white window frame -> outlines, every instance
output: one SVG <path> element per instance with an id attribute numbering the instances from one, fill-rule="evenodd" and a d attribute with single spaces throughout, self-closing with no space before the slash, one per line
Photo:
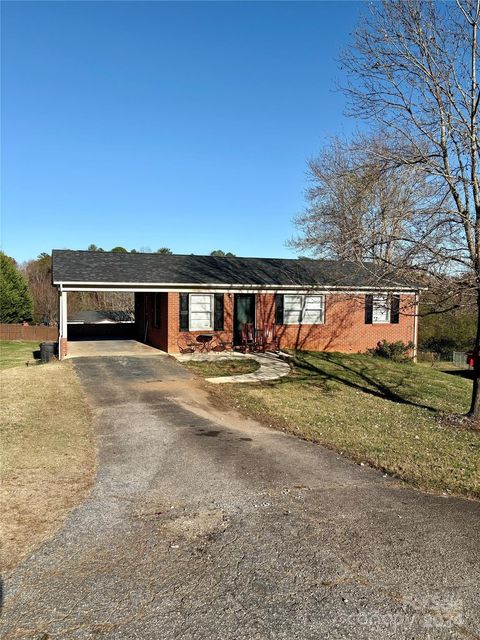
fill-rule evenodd
<path id="1" fill-rule="evenodd" d="M 325 294 L 316 294 L 312 295 L 306 294 L 285 294 L 283 302 L 283 316 L 284 324 L 289 325 L 294 325 L 301 324 L 310 325 L 325 324 Z M 317 309 L 321 311 L 321 319 L 316 322 L 306 322 L 305 320 L 308 316 L 308 312 L 313 310 L 307 308 L 308 303 L 315 299 L 318 299 L 322 301 L 318 307 L 314 307 L 313 312 Z M 287 309 L 288 301 L 293 298 L 299 299 L 300 303 L 294 307 Z M 288 318 L 289 313 L 291 317 Z"/>
<path id="2" fill-rule="evenodd" d="M 213 331 L 214 321 L 214 294 L 196 293 L 189 293 L 189 331 L 195 331 L 193 332 L 202 331 Z M 210 322 L 209 326 L 199 327 L 192 327 L 192 298 L 199 297 L 206 298 L 207 296 L 210 300 Z"/>
<path id="3" fill-rule="evenodd" d="M 390 324 L 391 318 L 391 301 L 390 297 L 388 293 L 378 293 L 372 295 L 372 324 Z M 381 319 L 376 319 L 376 314 L 381 315 Z"/>

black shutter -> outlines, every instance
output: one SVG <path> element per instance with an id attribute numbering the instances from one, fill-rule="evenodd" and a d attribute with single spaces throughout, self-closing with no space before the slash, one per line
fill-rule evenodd
<path id="1" fill-rule="evenodd" d="M 180 331 L 189 331 L 189 294 L 185 293 L 180 293 L 179 308 L 179 323 Z"/>
<path id="2" fill-rule="evenodd" d="M 400 296 L 397 294 L 395 294 L 391 296 L 391 310 L 390 319 L 391 323 L 397 324 L 399 323 L 400 303 Z"/>
<path id="3" fill-rule="evenodd" d="M 275 318 L 275 323 L 279 325 L 284 324 L 284 294 L 276 294 L 275 303 L 276 301 Z"/>
<path id="4" fill-rule="evenodd" d="M 368 294 L 366 295 L 365 296 L 365 324 L 372 324 L 373 314 L 373 296 L 372 294 Z"/>
<path id="5" fill-rule="evenodd" d="M 214 294 L 214 331 L 224 331 L 224 293 Z"/>

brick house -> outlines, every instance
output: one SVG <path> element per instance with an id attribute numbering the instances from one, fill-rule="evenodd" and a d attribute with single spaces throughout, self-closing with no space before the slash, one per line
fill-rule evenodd
<path id="1" fill-rule="evenodd" d="M 328 351 L 363 352 L 381 340 L 412 342 L 416 353 L 417 329 L 418 287 L 380 274 L 374 265 L 325 260 L 252 258 L 139 253 L 135 254 L 62 250 L 53 250 L 52 255 L 52 283 L 59 291 L 59 339 L 61 358 L 68 352 L 67 296 L 70 291 L 127 291 L 135 294 L 135 338 L 172 354 L 180 351 L 187 336 L 211 335 L 230 348 L 240 344 L 242 323 L 251 322 L 259 329 L 267 323 L 273 324 L 281 348 Z"/>

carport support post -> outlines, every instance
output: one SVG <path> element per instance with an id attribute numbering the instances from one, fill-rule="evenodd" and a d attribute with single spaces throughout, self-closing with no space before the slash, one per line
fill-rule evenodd
<path id="1" fill-rule="evenodd" d="M 59 359 L 63 359 L 67 354 L 67 294 L 68 293 L 59 288 L 59 345 L 58 347 Z"/>

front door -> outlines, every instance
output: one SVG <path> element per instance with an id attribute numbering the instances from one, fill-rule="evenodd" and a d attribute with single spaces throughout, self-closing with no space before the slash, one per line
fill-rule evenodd
<path id="1" fill-rule="evenodd" d="M 235 294 L 234 303 L 234 345 L 241 345 L 242 337 L 241 331 L 243 323 L 255 323 L 255 294 Z"/>

